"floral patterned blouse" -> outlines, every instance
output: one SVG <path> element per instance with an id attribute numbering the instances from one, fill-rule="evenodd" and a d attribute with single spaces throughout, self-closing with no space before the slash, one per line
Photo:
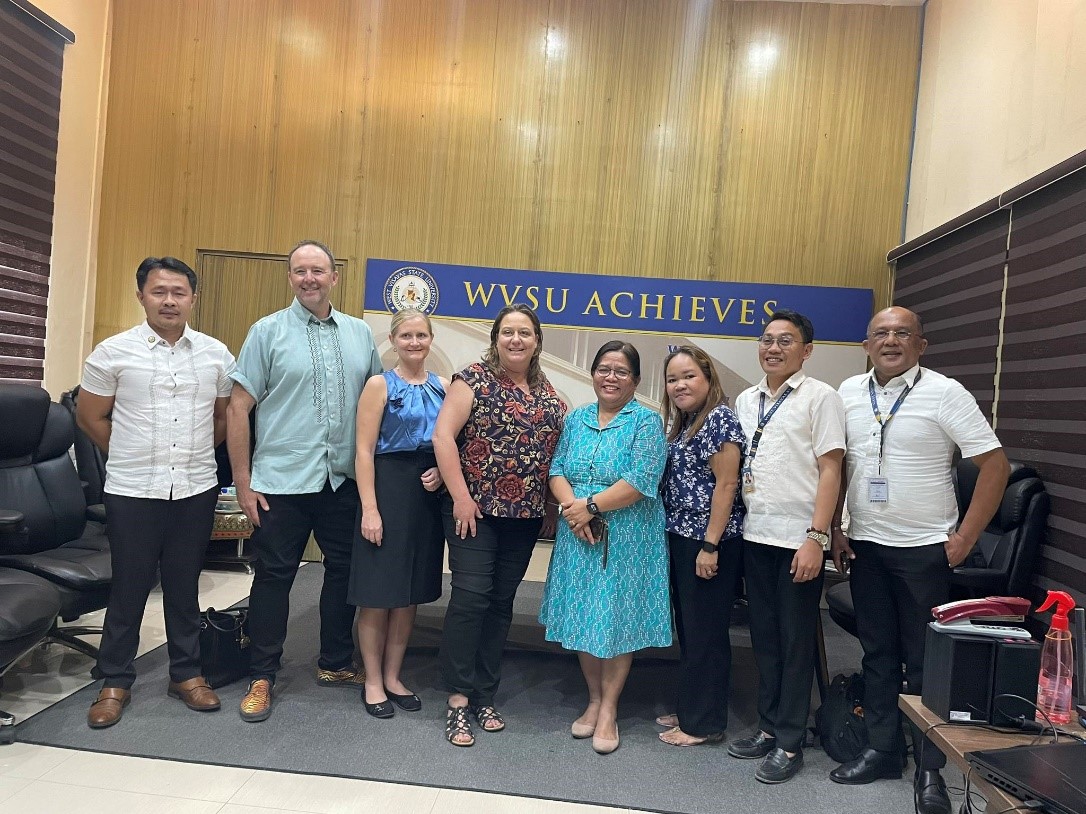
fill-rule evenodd
<path id="1" fill-rule="evenodd" d="M 745 448 L 746 438 L 736 414 L 723 403 L 712 410 L 697 433 L 689 441 L 684 437 L 690 423 L 684 423 L 683 432 L 677 440 L 668 442 L 668 461 L 661 489 L 666 515 L 667 531 L 697 540 L 703 540 L 707 530 L 711 506 L 711 499 L 716 483 L 709 461 L 712 455 L 720 451 L 726 443 L 736 443 L 741 450 Z M 741 495 L 741 489 L 737 486 L 730 516 L 721 539 L 727 539 L 741 534 L 745 511 Z"/>
<path id="2" fill-rule="evenodd" d="M 470 494 L 484 514 L 497 517 L 532 518 L 544 516 L 545 494 L 551 462 L 559 439 L 567 407 L 545 378 L 527 394 L 505 376 L 495 376 L 483 363 L 475 363 L 452 377 L 464 381 L 473 391 L 474 401 L 469 417 L 457 439 L 461 465 Z"/>

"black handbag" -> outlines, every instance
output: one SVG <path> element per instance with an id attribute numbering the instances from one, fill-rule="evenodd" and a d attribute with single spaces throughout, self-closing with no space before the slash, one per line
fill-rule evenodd
<path id="1" fill-rule="evenodd" d="M 251 652 L 248 631 L 248 607 L 237 607 L 222 611 L 210 608 L 200 615 L 200 655 L 202 674 L 211 688 L 218 688 L 230 684 L 248 676 L 250 668 Z"/>
<path id="2" fill-rule="evenodd" d="M 855 673 L 850 676 L 836 675 L 832 681 L 823 704 L 816 713 L 816 727 L 824 750 L 829 757 L 840 763 L 846 763 L 858 757 L 868 745 L 868 737 L 862 708 L 864 686 L 862 674 Z"/>

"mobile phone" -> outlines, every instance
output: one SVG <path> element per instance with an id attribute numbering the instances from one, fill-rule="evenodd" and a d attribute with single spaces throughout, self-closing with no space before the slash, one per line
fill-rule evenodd
<path id="1" fill-rule="evenodd" d="M 607 525 L 605 520 L 599 515 L 594 515 L 589 522 L 589 529 L 594 539 L 598 542 L 602 541 L 607 532 Z"/>

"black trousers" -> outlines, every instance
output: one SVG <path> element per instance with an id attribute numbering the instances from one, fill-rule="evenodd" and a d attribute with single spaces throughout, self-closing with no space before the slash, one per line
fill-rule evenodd
<path id="1" fill-rule="evenodd" d="M 681 652 L 676 711 L 682 732 L 701 737 L 725 731 L 728 721 L 731 661 L 732 657 L 729 633 L 730 619 L 742 557 L 743 545 L 740 537 L 722 541 L 718 554 L 718 574 L 710 579 L 702 579 L 695 574 L 695 562 L 703 541 L 669 532 L 670 574 L 672 597 Z"/>
<path id="2" fill-rule="evenodd" d="M 931 608 L 949 601 L 951 571 L 943 543 L 906 548 L 883 545 L 869 541 L 849 541 L 856 556 L 851 563 L 849 580 L 855 610 L 858 636 L 864 652 L 863 671 L 865 684 L 864 713 L 871 746 L 879 751 L 900 752 L 902 740 L 898 698 L 902 685 L 902 664 L 907 692 L 918 695 L 922 693 L 926 624 L 932 620 Z M 914 753 L 921 768 L 938 769 L 945 765 L 945 757 L 933 743 L 925 740 L 919 728 L 912 726 Z"/>
<path id="3" fill-rule="evenodd" d="M 352 634 L 356 608 L 346 602 L 355 519 L 360 504 L 355 480 L 348 479 L 335 491 L 327 481 L 321 492 L 296 495 L 265 495 L 270 511 L 260 511 L 261 525 L 254 531 L 255 573 L 249 603 L 249 615 L 252 658 L 250 674 L 252 679 L 265 678 L 273 681 L 280 668 L 289 610 L 289 595 L 311 532 L 323 555 L 325 572 L 319 605 L 320 624 L 320 653 L 317 664 L 321 669 L 336 670 L 351 667 L 355 648 Z"/>
<path id="4" fill-rule="evenodd" d="M 795 584 L 789 570 L 796 551 L 792 549 L 744 541 L 744 573 L 749 609 L 752 647 L 759 674 L 758 709 L 760 730 L 776 736 L 778 747 L 790 752 L 800 751 L 803 746 L 810 707 L 814 674 L 819 606 L 824 578 L 821 568 L 816 579 Z"/>
<path id="5" fill-rule="evenodd" d="M 477 535 L 463 540 L 454 532 L 451 499 L 445 498 L 443 516 L 448 547 L 452 589 L 444 621 L 443 636 L 439 656 L 442 678 L 448 692 L 464 694 L 472 705 L 492 705 L 500 681 L 502 656 L 512 618 L 515 594 L 527 570 L 542 523 L 542 518 L 521 519 L 486 516 L 477 521 Z"/>
<path id="6" fill-rule="evenodd" d="M 218 486 L 199 494 L 179 500 L 134 498 L 105 493 L 103 497 L 108 519 L 107 534 L 110 542 L 112 581 L 95 677 L 103 678 L 105 687 L 130 689 L 137 677 L 133 663 L 138 650 L 140 628 L 149 594 L 160 572 L 171 681 L 182 682 L 200 675 L 199 633 L 200 611 L 198 592 L 199 578 L 211 533 Z"/>

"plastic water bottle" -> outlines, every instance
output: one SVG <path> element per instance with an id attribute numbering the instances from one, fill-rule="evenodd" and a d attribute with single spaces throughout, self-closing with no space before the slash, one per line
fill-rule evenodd
<path id="1" fill-rule="evenodd" d="M 1072 696 L 1073 654 L 1072 639 L 1069 631 L 1068 614 L 1075 606 L 1074 600 L 1067 592 L 1049 590 L 1045 602 L 1038 608 L 1038 612 L 1045 611 L 1055 603 L 1057 607 L 1043 645 L 1038 680 L 1036 721 L 1044 723 L 1050 722 L 1054 725 L 1067 724 L 1071 719 Z"/>

